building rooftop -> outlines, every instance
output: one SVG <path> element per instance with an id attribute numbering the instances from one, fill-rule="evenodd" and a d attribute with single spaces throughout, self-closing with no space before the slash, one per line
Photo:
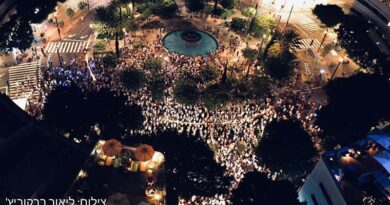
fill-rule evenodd
<path id="1" fill-rule="evenodd" d="M 337 181 L 346 201 L 352 204 L 356 204 L 362 200 L 362 196 L 368 195 L 386 201 L 390 200 L 390 149 L 390 136 L 382 133 L 376 134 L 369 134 L 366 139 L 359 141 L 352 145 L 341 149 L 337 151 L 329 151 L 324 154 L 323 159 L 327 165 L 331 173 Z"/>
<path id="2" fill-rule="evenodd" d="M 63 196 L 77 174 L 80 168 L 88 156 L 88 152 L 74 144 L 48 130 L 29 116 L 10 100 L 7 96 L 0 94 L 0 114 L 1 118 L 0 129 L 0 160 L 2 164 L 0 171 L 0 201 L 2 197 L 10 197 L 29 198 L 33 197 L 42 198 L 58 198 Z"/>

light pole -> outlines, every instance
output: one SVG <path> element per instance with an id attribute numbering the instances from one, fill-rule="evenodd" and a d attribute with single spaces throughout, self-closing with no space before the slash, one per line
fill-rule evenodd
<path id="1" fill-rule="evenodd" d="M 258 50 L 259 56 L 260 56 L 262 52 L 262 49 L 265 39 L 267 36 L 265 33 L 262 37 L 263 37 L 259 47 L 259 52 Z"/>
<path id="2" fill-rule="evenodd" d="M 328 33 L 329 32 L 325 32 L 320 44 L 318 48 L 317 53 L 319 52 L 322 45 Z"/>
<path id="3" fill-rule="evenodd" d="M 293 4 L 289 13 L 285 28 L 284 28 L 282 33 L 284 33 L 284 32 L 286 29 L 289 23 L 290 18 L 294 7 L 294 6 Z"/>
<path id="4" fill-rule="evenodd" d="M 89 0 L 87 0 L 88 11 L 89 10 L 90 12 L 90 4 Z"/>
<path id="5" fill-rule="evenodd" d="M 339 61 L 331 77 L 330 81 L 332 81 L 340 65 L 343 61 L 343 57 L 342 59 L 340 56 Z"/>
<path id="6" fill-rule="evenodd" d="M 60 30 L 58 22 L 57 16 L 55 16 L 55 21 L 56 25 L 59 38 L 60 42 L 61 41 L 61 37 Z"/>

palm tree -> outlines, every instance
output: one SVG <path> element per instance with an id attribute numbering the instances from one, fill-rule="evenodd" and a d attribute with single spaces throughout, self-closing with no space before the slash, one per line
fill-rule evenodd
<path id="1" fill-rule="evenodd" d="M 287 29 L 283 34 L 282 39 L 282 43 L 283 47 L 287 47 L 284 49 L 286 49 L 298 46 L 300 44 L 299 40 L 301 39 L 298 33 L 291 29 Z"/>
<path id="2" fill-rule="evenodd" d="M 107 30 L 115 33 L 115 42 L 116 54 L 118 58 L 120 57 L 119 48 L 119 30 L 123 28 L 121 28 L 122 23 L 121 18 L 116 15 L 115 14 L 115 6 L 113 5 L 108 6 L 110 7 L 98 7 L 96 10 L 96 16 L 97 20 L 106 25 L 107 25 L 108 29 Z"/>

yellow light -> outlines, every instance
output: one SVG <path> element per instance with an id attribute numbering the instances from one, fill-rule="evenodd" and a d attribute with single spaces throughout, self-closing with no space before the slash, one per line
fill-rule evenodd
<path id="1" fill-rule="evenodd" d="M 156 193 L 155 195 L 154 193 L 154 198 L 155 200 L 160 201 L 162 199 L 162 195 L 158 193 Z"/>

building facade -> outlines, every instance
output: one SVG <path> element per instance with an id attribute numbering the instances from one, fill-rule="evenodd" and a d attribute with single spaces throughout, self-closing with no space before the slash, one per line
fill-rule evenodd
<path id="1" fill-rule="evenodd" d="M 378 204 L 390 204 L 390 136 L 382 133 L 377 134 L 369 134 L 366 139 L 359 141 L 352 145 L 336 151 L 331 151 L 325 152 L 312 171 L 301 188 L 298 193 L 300 202 L 305 202 L 309 205 L 352 205 L 369 204 L 374 201 Z"/>

